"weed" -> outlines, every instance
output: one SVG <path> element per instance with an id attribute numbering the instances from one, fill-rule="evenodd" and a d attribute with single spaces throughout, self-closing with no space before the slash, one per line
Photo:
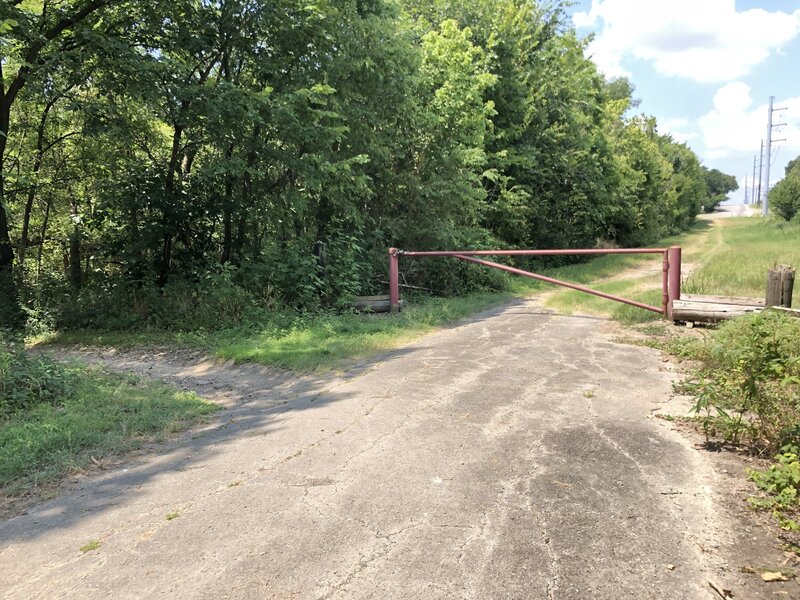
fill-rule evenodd
<path id="1" fill-rule="evenodd" d="M 287 462 L 302 455 L 303 451 L 301 449 L 290 455 L 285 458 L 285 462 Z"/>
<path id="2" fill-rule="evenodd" d="M 763 312 L 727 322 L 714 332 L 701 350 L 696 350 L 694 357 L 701 361 L 695 380 L 688 388 L 697 398 L 695 410 L 702 417 L 706 434 L 714 421 L 727 440 L 735 444 L 744 443 L 759 452 L 775 451 L 783 445 L 800 441 L 800 401 L 800 320 L 770 312 Z"/>
<path id="3" fill-rule="evenodd" d="M 696 383 L 687 385 L 687 391 L 694 394 L 696 398 L 694 405 L 689 410 L 690 414 L 694 413 L 698 418 L 702 426 L 706 441 L 709 442 L 711 437 L 716 431 L 715 425 L 721 421 L 730 422 L 731 418 L 727 412 L 720 406 L 720 390 L 716 383 L 701 377 Z"/>
<path id="4" fill-rule="evenodd" d="M 27 352 L 22 341 L 0 330 L 0 419 L 8 418 L 17 411 L 28 409 L 41 404 L 57 405 L 63 398 L 69 394 L 73 383 L 65 370 L 47 357 L 32 355 Z"/>
<path id="5" fill-rule="evenodd" d="M 241 486 L 243 483 L 243 481 L 241 480 L 237 480 L 228 484 L 227 487 L 229 488 Z"/>
<path id="6" fill-rule="evenodd" d="M 767 495 L 748 499 L 753 507 L 760 509 L 769 509 L 779 521 L 782 528 L 794 531 L 800 531 L 800 523 L 794 518 L 800 511 L 800 461 L 798 447 L 794 445 L 786 445 L 775 458 L 776 462 L 764 471 L 755 470 L 749 471 L 749 478 Z"/>
<path id="7" fill-rule="evenodd" d="M 180 517 L 180 512 L 176 510 L 173 510 L 165 515 L 165 518 L 167 521 L 171 521 Z"/>
<path id="8" fill-rule="evenodd" d="M 85 553 L 99 549 L 103 543 L 99 540 L 93 540 L 80 547 L 81 552 Z"/>

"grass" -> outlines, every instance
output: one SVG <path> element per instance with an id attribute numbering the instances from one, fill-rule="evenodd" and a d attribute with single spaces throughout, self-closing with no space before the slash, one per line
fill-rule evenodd
<path id="1" fill-rule="evenodd" d="M 109 346 L 127 348 L 169 343 L 198 348 L 211 352 L 222 359 L 263 364 L 303 372 L 322 371 L 338 367 L 348 362 L 397 348 L 424 334 L 498 304 L 524 292 L 518 285 L 514 292 L 474 294 L 457 298 L 423 298 L 414 301 L 398 315 L 328 314 L 296 316 L 287 322 L 285 318 L 253 328 L 235 328 L 214 332 L 199 332 L 182 334 L 159 331 L 126 332 L 85 331 L 63 332 L 33 341 L 39 343 L 54 342 L 68 344 Z"/>
<path id="2" fill-rule="evenodd" d="M 712 225 L 703 220 L 691 232 L 661 241 L 657 246 L 680 245 L 683 249 L 683 264 L 692 273 L 682 281 L 682 293 L 764 297 L 767 269 L 778 263 L 800 266 L 800 227 L 779 221 L 748 218 L 719 219 Z M 652 264 L 652 271 L 639 276 L 603 281 L 631 264 L 612 256 L 579 266 L 578 278 L 567 278 L 573 281 L 592 282 L 595 289 L 659 306 L 661 301 L 660 256 L 642 256 L 638 261 L 640 265 Z M 559 290 L 548 298 L 546 305 L 564 313 L 580 313 L 609 316 L 625 323 L 641 323 L 658 319 L 660 315 L 572 290 Z M 795 294 L 794 307 L 800 306 L 800 294 Z"/>
<path id="3" fill-rule="evenodd" d="M 554 276 L 578 283 L 587 284 L 599 291 L 628 298 L 657 307 L 661 306 L 661 273 L 662 255 L 608 255 L 583 264 L 562 268 Z M 544 305 L 565 314 L 579 313 L 613 318 L 625 324 L 644 323 L 661 319 L 661 314 L 645 310 L 576 291 L 558 288 L 549 296 Z M 678 236 L 665 238 L 652 246 L 661 248 L 678 245 L 683 248 L 684 261 L 697 260 L 714 228 L 708 221 L 699 221 L 692 230 Z M 625 270 L 636 269 L 634 273 L 625 275 Z"/>
<path id="4" fill-rule="evenodd" d="M 35 341 L 123 348 L 170 344 L 197 348 L 227 360 L 256 363 L 302 372 L 326 371 L 402 346 L 422 335 L 515 297 L 523 297 L 540 290 L 554 290 L 550 285 L 513 277 L 509 292 L 476 294 L 455 298 L 407 297 L 408 307 L 399 315 L 324 314 L 312 315 L 276 315 L 274 321 L 245 328 L 231 328 L 213 332 L 169 333 L 162 331 L 84 331 L 62 332 Z M 660 241 L 656 246 L 682 245 L 685 265 L 698 265 L 696 271 L 685 283 L 686 292 L 762 295 L 767 268 L 777 261 L 800 264 L 800 249 L 794 241 L 800 230 L 774 222 L 755 219 L 724 219 L 712 224 L 701 220 L 691 232 Z M 542 270 L 545 274 L 658 306 L 661 302 L 661 255 L 607 255 L 584 263 Z M 660 319 L 660 315 L 579 292 L 558 288 L 549 296 L 546 305 L 564 313 L 578 312 L 612 317 L 626 324 L 648 323 Z M 643 268 L 642 274 L 619 279 L 620 272 Z M 747 267 L 733 269 L 745 262 Z"/>
<path id="5" fill-rule="evenodd" d="M 92 368 L 69 366 L 74 387 L 60 405 L 42 404 L 26 410 L 19 411 L 0 423 L 0 491 L 8 496 L 49 491 L 48 485 L 72 473 L 142 446 L 146 442 L 161 440 L 200 421 L 218 408 L 193 393 L 180 391 L 165 384 L 132 376 L 111 375 Z"/>
<path id="6" fill-rule="evenodd" d="M 352 362 L 400 347 L 425 334 L 516 297 L 525 297 L 538 290 L 548 289 L 549 285 L 523 278 L 511 278 L 509 292 L 472 294 L 454 298 L 406 297 L 408 307 L 398 315 L 325 314 L 313 315 L 276 315 L 274 322 L 261 323 L 257 328 L 233 328 L 212 332 L 172 333 L 161 331 L 68 331 L 39 337 L 34 343 L 54 343 L 126 348 L 170 344 L 202 349 L 226 360 L 257 363 L 302 372 L 316 372 L 334 369 Z M 587 283 L 599 278 L 611 276 L 646 261 L 648 257 L 632 255 L 602 256 L 589 262 L 542 270 L 545 274 L 581 283 Z M 640 317 L 635 308 L 626 313 L 634 320 Z"/>
<path id="7" fill-rule="evenodd" d="M 777 264 L 786 264 L 800 268 L 800 225 L 773 220 L 751 219 L 729 219 L 721 221 L 713 233 L 708 251 L 700 260 L 700 265 L 683 283 L 683 290 L 687 293 L 764 297 L 767 270 Z M 800 293 L 795 293 L 793 307 L 800 307 Z"/>
<path id="8" fill-rule="evenodd" d="M 103 543 L 98 540 L 93 540 L 80 547 L 80 551 L 84 553 L 99 549 Z"/>

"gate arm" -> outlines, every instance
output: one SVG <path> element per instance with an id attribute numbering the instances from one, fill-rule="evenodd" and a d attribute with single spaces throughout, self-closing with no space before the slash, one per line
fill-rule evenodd
<path id="1" fill-rule="evenodd" d="M 563 281 L 537 274 L 494 262 L 476 258 L 469 256 L 456 254 L 455 257 L 461 260 L 499 269 L 508 272 L 528 277 L 594 295 L 603 298 L 616 301 L 661 314 L 665 314 L 664 309 L 614 295 L 595 290 L 576 284 Z"/>

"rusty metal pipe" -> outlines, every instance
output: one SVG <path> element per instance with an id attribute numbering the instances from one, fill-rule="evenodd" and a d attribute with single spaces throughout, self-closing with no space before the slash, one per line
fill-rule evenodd
<path id="1" fill-rule="evenodd" d="M 411 257 L 482 256 L 545 256 L 568 255 L 595 255 L 618 254 L 662 254 L 669 249 L 663 248 L 624 249 L 619 248 L 615 249 L 578 249 L 560 250 L 556 249 L 540 250 L 475 250 L 453 251 L 413 251 L 393 250 L 398 254 Z"/>
<path id="2" fill-rule="evenodd" d="M 464 261 L 491 267 L 519 275 L 525 276 L 590 294 L 603 298 L 616 301 L 647 310 L 658 313 L 663 313 L 663 309 L 639 302 L 631 300 L 618 296 L 591 289 L 580 285 L 562 281 L 552 278 L 493 262 L 475 258 L 465 255 L 455 254 L 451 255 Z"/>
<path id="3" fill-rule="evenodd" d="M 668 295 L 669 293 L 668 318 L 672 319 L 672 308 L 674 300 L 680 300 L 681 294 L 681 247 L 675 246 L 669 248 L 668 252 L 669 270 Z"/>
<path id="4" fill-rule="evenodd" d="M 663 253 L 662 270 L 662 311 L 665 317 L 669 316 L 669 259 L 668 250 Z"/>
<path id="5" fill-rule="evenodd" d="M 397 248 L 389 248 L 389 272 L 390 304 L 390 312 L 397 312 L 399 308 L 399 256 Z"/>

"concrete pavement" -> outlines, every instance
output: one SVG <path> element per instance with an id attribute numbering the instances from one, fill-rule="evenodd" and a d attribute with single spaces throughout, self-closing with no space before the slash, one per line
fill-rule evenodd
<path id="1" fill-rule="evenodd" d="M 687 438 L 650 414 L 669 400 L 673 377 L 656 351 L 612 342 L 602 320 L 544 315 L 535 302 L 519 302 L 421 340 L 394 354 L 340 376 L 295 379 L 253 366 L 229 366 L 165 356 L 95 355 L 115 367 L 146 372 L 192 388 L 228 406 L 219 422 L 146 456 L 91 477 L 78 479 L 59 497 L 0 525 L 0 590 L 5 598 L 133 598 L 388 599 L 488 598 L 495 599 L 634 599 L 716 598 L 708 580 L 739 590 L 750 590 L 734 559 L 738 527 L 724 507 L 714 466 Z M 81 546 L 96 539 L 101 546 L 83 553 Z M 757 598 L 755 589 L 738 597 Z"/>

